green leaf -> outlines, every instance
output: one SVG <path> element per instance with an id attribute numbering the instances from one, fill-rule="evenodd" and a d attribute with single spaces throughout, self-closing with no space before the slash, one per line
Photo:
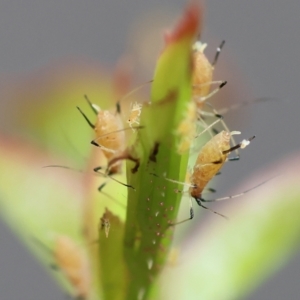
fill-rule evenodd
<path id="1" fill-rule="evenodd" d="M 52 254 L 53 240 L 57 235 L 67 235 L 79 244 L 83 241 L 81 234 L 82 227 L 81 218 L 81 211 L 82 199 L 80 179 L 75 173 L 69 172 L 67 176 L 65 170 L 49 169 L 42 168 L 52 159 L 44 153 L 23 142 L 13 140 L 0 136 L 0 162 L 2 174 L 0 184 L 0 198 L 1 214 L 22 239 L 43 263 L 51 274 L 65 287 L 66 279 L 59 272 L 51 271 L 50 266 L 56 263 Z M 57 156 L 54 160 L 58 161 Z"/>

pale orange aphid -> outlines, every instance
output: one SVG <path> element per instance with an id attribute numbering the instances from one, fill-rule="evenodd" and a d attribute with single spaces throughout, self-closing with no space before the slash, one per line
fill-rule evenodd
<path id="1" fill-rule="evenodd" d="M 127 146 L 126 141 L 125 130 L 130 129 L 134 130 L 141 127 L 132 125 L 136 124 L 139 125 L 139 119 L 143 104 L 136 102 L 132 105 L 130 115 L 127 121 L 130 127 L 128 128 L 124 128 L 121 116 L 121 109 L 120 102 L 134 93 L 146 85 L 153 81 L 149 81 L 134 89 L 116 103 L 116 111 L 112 112 L 108 110 L 102 110 L 96 105 L 91 102 L 85 94 L 85 98 L 97 117 L 95 124 L 92 123 L 82 111 L 79 107 L 77 107 L 89 125 L 95 132 L 95 138 L 91 143 L 96 146 L 101 148 L 108 162 L 108 174 L 116 174 L 121 173 L 122 164 L 122 160 L 127 159 L 132 160 L 137 165 L 132 169 L 134 173 L 137 169 L 139 164 L 138 159 L 133 158 L 126 150 Z M 100 170 L 97 167 L 95 171 Z"/>
<path id="2" fill-rule="evenodd" d="M 240 148 L 242 149 L 249 145 L 251 140 L 255 138 L 255 136 L 245 140 L 234 146 L 230 147 L 231 136 L 235 134 L 240 134 L 240 132 L 232 131 L 234 132 L 222 131 L 210 139 L 202 148 L 199 153 L 197 158 L 190 178 L 189 191 L 191 198 L 194 198 L 198 205 L 206 209 L 210 209 L 204 206 L 202 202 L 210 202 L 227 199 L 233 198 L 238 195 L 216 199 L 210 200 L 206 200 L 202 198 L 202 193 L 204 189 L 207 185 L 223 166 L 228 159 L 228 155 L 233 151 Z M 194 218 L 194 212 L 191 199 L 190 200 L 190 218 L 175 224 L 178 224 Z M 214 211 L 213 212 L 224 217 L 224 216 Z M 169 180 L 177 183 L 181 183 L 180 182 Z"/>
<path id="3" fill-rule="evenodd" d="M 97 115 L 97 119 L 94 128 L 96 136 L 94 140 L 97 146 L 100 146 L 104 154 L 108 161 L 110 161 L 114 158 L 122 154 L 126 147 L 126 139 L 122 121 L 119 115 L 114 114 L 107 110 L 99 110 Z M 118 160 L 114 165 L 110 167 L 110 171 L 112 174 L 121 173 L 122 162 Z"/>
<path id="4" fill-rule="evenodd" d="M 192 96 L 193 100 L 197 103 L 198 110 L 201 111 L 206 100 L 216 93 L 221 88 L 226 84 L 226 82 L 218 81 L 213 82 L 213 73 L 214 67 L 218 59 L 221 50 L 225 42 L 223 41 L 217 50 L 213 63 L 209 62 L 204 53 L 205 47 L 206 49 L 207 44 L 202 43 L 198 40 L 193 46 L 193 65 L 194 71 L 193 69 L 192 86 Z M 210 89 L 212 84 L 219 84 L 218 88 L 211 92 L 210 93 Z"/>
<path id="5" fill-rule="evenodd" d="M 206 100 L 212 96 L 222 88 L 226 83 L 226 81 L 212 81 L 214 65 L 217 61 L 220 51 L 224 44 L 224 41 L 217 50 L 217 52 L 213 64 L 210 63 L 204 54 L 204 50 L 207 45 L 197 41 L 193 47 L 193 66 L 192 89 L 192 100 L 187 107 L 182 120 L 179 125 L 176 131 L 180 138 L 177 148 L 178 153 L 181 154 L 189 150 L 194 139 L 203 133 L 211 128 L 211 126 L 207 126 L 203 119 L 200 119 L 206 129 L 196 136 L 196 126 L 197 120 L 203 113 L 203 106 Z M 219 119 L 211 125 L 213 125 L 220 121 L 223 123 L 225 129 L 229 131 L 225 124 L 221 119 L 222 117 L 215 111 L 215 115 Z M 218 83 L 219 87 L 210 93 L 211 85 Z"/>
<path id="6" fill-rule="evenodd" d="M 210 63 L 204 54 L 204 51 L 207 46 L 208 45 L 197 40 L 193 46 L 193 64 L 194 70 L 193 69 L 192 87 L 192 100 L 196 103 L 198 115 L 202 116 L 206 115 L 215 116 L 219 119 L 216 122 L 216 123 L 220 121 L 226 131 L 230 131 L 228 127 L 217 110 L 212 107 L 213 114 L 203 111 L 203 107 L 207 100 L 219 91 L 223 87 L 228 83 L 225 81 L 213 81 L 213 72 L 221 51 L 226 41 L 222 41 L 220 45 L 217 49 L 216 54 L 214 58 L 212 63 Z M 207 125 L 202 118 L 200 120 L 206 128 L 212 127 Z M 218 84 L 218 87 L 211 91 L 211 86 L 214 84 Z M 238 161 L 239 157 L 238 151 L 236 151 L 236 158 Z M 234 137 L 231 137 L 231 141 L 235 143 Z"/>
<path id="7" fill-rule="evenodd" d="M 192 80 L 193 87 L 192 91 L 193 99 L 197 102 L 198 97 L 204 97 L 208 95 L 210 90 L 210 84 L 207 84 L 212 81 L 213 75 L 213 68 L 212 66 L 204 54 L 204 51 L 207 45 L 208 44 L 203 44 L 198 40 L 193 47 L 193 66 L 194 68 Z"/>
<path id="8" fill-rule="evenodd" d="M 66 236 L 60 235 L 55 240 L 53 252 L 56 264 L 65 276 L 70 283 L 74 289 L 74 292 L 76 299 L 81 299 L 83 300 L 88 299 L 91 292 L 91 273 L 87 256 L 81 248 L 70 238 Z"/>
<path id="9" fill-rule="evenodd" d="M 81 110 L 78 106 L 78 109 L 90 126 L 95 132 L 96 137 L 92 142 L 94 145 L 99 146 L 102 150 L 108 162 L 118 155 L 120 155 L 125 148 L 125 133 L 123 129 L 123 124 L 119 114 L 110 112 L 109 110 L 102 110 L 96 105 L 91 103 L 85 95 L 85 97 L 90 106 L 97 116 L 95 124 L 92 123 Z M 112 174 L 121 173 L 121 160 L 113 165 L 110 169 L 110 173 Z"/>

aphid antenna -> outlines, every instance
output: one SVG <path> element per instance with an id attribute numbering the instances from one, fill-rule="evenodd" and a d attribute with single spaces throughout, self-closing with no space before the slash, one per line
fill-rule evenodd
<path id="1" fill-rule="evenodd" d="M 147 85 L 153 82 L 153 80 L 150 80 L 138 86 L 129 92 L 116 102 L 116 114 L 121 114 L 121 107 L 120 103 L 142 88 Z"/>
<path id="2" fill-rule="evenodd" d="M 239 197 L 244 195 L 254 189 L 255 189 L 271 180 L 278 176 L 279 175 L 277 175 L 273 177 L 264 181 L 257 185 L 241 193 L 235 195 L 212 199 L 207 200 L 202 198 L 203 197 L 198 198 L 194 198 L 197 204 L 205 209 L 206 209 L 228 220 L 228 218 L 224 215 L 217 212 L 205 206 L 204 206 L 202 202 L 213 202 L 231 199 Z M 181 224 L 194 218 L 194 212 L 192 199 L 190 197 L 190 218 L 184 220 L 173 224 L 170 226 Z"/>
<path id="3" fill-rule="evenodd" d="M 225 43 L 225 41 L 224 39 L 218 47 L 217 47 L 216 51 L 215 56 L 211 65 L 212 65 L 213 69 L 214 68 L 219 58 L 219 56 L 222 50 Z"/>
<path id="4" fill-rule="evenodd" d="M 259 102 L 266 102 L 272 100 L 277 100 L 276 98 L 268 97 L 262 97 L 260 98 L 254 99 L 240 102 L 229 106 L 229 107 L 222 108 L 218 109 L 218 112 L 223 115 L 229 112 L 230 111 L 232 111 L 251 104 Z"/>
<path id="5" fill-rule="evenodd" d="M 200 198 L 201 202 L 213 202 L 222 201 L 230 199 L 232 199 L 240 197 L 257 188 L 263 185 L 273 179 L 279 176 L 280 175 L 276 175 L 248 189 L 238 194 L 232 195 L 230 196 L 222 197 L 214 199 L 204 199 Z"/>
<path id="6" fill-rule="evenodd" d="M 103 168 L 101 167 L 97 167 L 93 169 L 95 171 L 91 173 L 94 175 L 102 175 L 103 177 L 107 177 L 116 182 L 129 188 L 131 188 L 135 190 L 135 188 L 131 185 L 126 184 L 116 179 L 109 174 L 101 172 L 98 171 Z M 70 170 L 82 173 L 86 173 L 84 171 L 73 168 L 68 166 L 58 165 L 46 165 L 48 166 L 43 166 L 43 168 L 61 168 Z M 97 171 L 94 169 L 98 169 Z"/>

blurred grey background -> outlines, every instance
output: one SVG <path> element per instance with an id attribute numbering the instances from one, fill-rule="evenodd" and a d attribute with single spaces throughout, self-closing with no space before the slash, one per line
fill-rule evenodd
<path id="1" fill-rule="evenodd" d="M 299 126 L 300 96 L 300 62 L 299 58 L 300 40 L 300 1 L 292 0 L 281 1 L 267 0 L 206 0 L 204 40 L 211 41 L 207 53 L 210 58 L 214 56 L 215 49 L 222 39 L 226 39 L 226 45 L 218 63 L 217 69 L 222 70 L 223 79 L 228 79 L 228 85 L 237 85 L 244 87 L 235 102 L 263 97 L 274 97 L 274 100 L 245 107 L 226 116 L 226 121 L 231 129 L 241 130 L 245 138 L 256 133 L 257 137 L 248 150 L 242 153 L 242 160 L 228 167 L 218 187 L 223 196 L 238 188 L 239 183 L 247 176 L 259 169 L 275 163 L 300 149 Z M 89 57 L 106 65 L 113 65 L 124 52 L 139 52 L 131 40 L 143 38 L 143 26 L 136 26 L 138 21 L 145 19 L 145 25 L 151 32 L 151 25 L 155 31 L 157 43 L 153 49 L 159 49 L 161 40 L 159 28 L 166 28 L 174 22 L 173 16 L 179 16 L 185 4 L 185 0 L 109 0 L 64 1 L 54 0 L 49 1 L 31 0 L 1 0 L 0 5 L 0 75 L 11 75 L 29 72 L 58 60 L 71 57 Z M 61 292 L 52 280 L 2 221 L 0 227 L 0 300 L 65 299 L 66 295 Z M 262 299 L 300 299 L 299 279 L 300 271 L 300 255 L 298 254 L 286 267 L 269 280 L 250 296 L 247 300 Z M 9 118 L 3 113 L 10 104 L 4 98 L 0 100 L 1 127 L 7 130 Z M 144 77 L 151 76 L 146 67 Z M 158 52 L 153 52 L 153 63 Z M 234 124 L 232 118 L 238 119 Z M 226 77 L 226 71 L 231 74 Z"/>

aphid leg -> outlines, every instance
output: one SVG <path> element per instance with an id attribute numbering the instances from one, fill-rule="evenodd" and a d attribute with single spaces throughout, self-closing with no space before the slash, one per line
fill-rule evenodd
<path id="1" fill-rule="evenodd" d="M 224 215 L 213 210 L 203 205 L 202 202 L 207 202 L 204 199 L 200 198 L 194 198 L 197 204 L 203 208 L 208 210 L 213 213 L 218 215 L 228 220 L 228 218 Z"/>
<path id="2" fill-rule="evenodd" d="M 216 52 L 215 56 L 211 65 L 212 65 L 213 69 L 214 68 L 217 62 L 221 51 L 225 43 L 225 40 L 223 40 L 217 49 Z"/>
<path id="3" fill-rule="evenodd" d="M 214 129 L 212 127 L 222 120 L 223 117 L 221 115 L 220 118 L 219 118 L 215 121 L 209 125 L 208 125 L 203 121 L 205 120 L 201 120 L 201 122 L 203 122 L 206 126 L 204 127 L 206 128 L 194 137 L 196 138 L 200 136 L 206 132 L 207 131 L 211 132 L 210 131 L 210 129 Z"/>
<path id="4" fill-rule="evenodd" d="M 194 217 L 194 212 L 192 199 L 190 197 L 189 201 L 190 199 L 190 217 L 181 221 L 180 221 L 169 225 L 172 226 L 178 225 L 193 219 Z"/>
<path id="5" fill-rule="evenodd" d="M 228 127 L 224 121 L 223 122 L 223 117 L 211 104 L 207 103 L 205 104 L 209 106 L 210 106 L 213 112 L 213 116 L 217 117 L 221 123 L 223 127 L 226 131 L 230 132 L 230 131 Z M 236 148 L 235 153 L 236 151 L 236 156 L 231 158 L 228 158 L 229 161 L 234 161 L 239 160 L 240 156 L 239 157 L 239 153 Z M 236 144 L 235 139 L 233 137 L 233 133 L 230 138 L 232 143 L 235 144 Z M 210 115 L 209 113 L 201 112 L 201 114 L 205 114 Z"/>
<path id="6" fill-rule="evenodd" d="M 194 187 L 194 185 L 184 182 L 179 181 L 165 177 L 164 176 L 160 177 L 160 176 L 154 173 L 149 173 L 149 174 L 159 178 L 162 178 L 170 182 L 178 184 L 189 187 Z M 183 192 L 178 190 L 177 190 L 177 192 Z"/>
<path id="7" fill-rule="evenodd" d="M 107 182 L 102 183 L 98 188 L 98 191 L 101 192 L 102 192 L 102 189 L 106 186 Z M 98 168 L 99 168 L 99 167 L 98 166 Z"/>
<path id="8" fill-rule="evenodd" d="M 190 197 L 190 217 L 179 222 L 177 222 L 173 224 L 171 224 L 171 226 L 178 225 L 191 220 L 194 218 L 194 212 L 192 199 Z M 218 215 L 228 220 L 228 218 L 224 215 L 217 212 L 203 205 L 201 201 L 203 201 L 204 202 L 202 198 L 199 199 L 195 198 L 197 204 L 203 208 L 208 210 L 213 213 Z"/>
<path id="9" fill-rule="evenodd" d="M 198 100 L 197 98 L 197 102 L 200 103 L 204 102 L 211 97 L 220 91 L 220 89 L 224 87 L 227 83 L 227 81 L 221 81 L 221 83 L 218 87 L 211 91 L 208 95 L 201 97 L 200 96 Z"/>
<path id="10" fill-rule="evenodd" d="M 159 149 L 159 145 L 160 145 L 157 141 L 154 145 L 153 149 L 150 154 L 149 156 L 149 160 L 153 162 L 156 162 L 156 157 L 158 153 Z"/>
<path id="11" fill-rule="evenodd" d="M 217 117 L 219 119 L 210 126 L 206 126 L 206 128 L 204 131 L 204 132 L 214 125 L 220 121 L 223 127 L 226 131 L 230 131 L 228 127 L 224 121 L 223 122 L 223 117 L 222 115 L 218 113 L 218 111 L 214 108 L 210 104 L 206 102 L 206 105 L 208 105 L 212 108 L 213 112 L 213 116 Z M 205 97 L 199 97 L 201 98 L 197 101 L 201 103 L 206 101 L 207 99 L 211 97 L 215 94 L 223 87 L 227 84 L 227 81 L 223 81 L 219 86 L 219 87 L 215 89 Z M 204 115 L 212 116 L 212 114 L 211 113 L 207 113 L 200 109 L 199 114 L 203 116 Z M 239 154 L 237 150 L 236 152 L 236 156 L 229 160 L 239 160 Z M 236 143 L 233 137 L 231 135 L 231 140 L 234 145 Z M 201 122 L 204 122 L 202 119 Z"/>
<path id="12" fill-rule="evenodd" d="M 105 177 L 108 177 L 114 181 L 123 185 L 129 188 L 131 188 L 135 190 L 135 189 L 132 185 L 126 184 L 118 180 L 113 177 L 108 173 L 107 172 L 103 173 L 105 172 L 100 172 L 101 169 L 102 171 L 102 167 L 98 166 L 100 167 L 96 167 L 92 170 L 96 173 L 101 175 Z"/>

